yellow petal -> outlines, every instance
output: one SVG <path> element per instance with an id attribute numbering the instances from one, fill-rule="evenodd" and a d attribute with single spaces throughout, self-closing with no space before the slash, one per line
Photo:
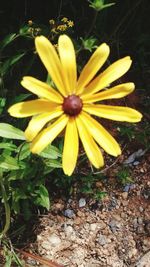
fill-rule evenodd
<path id="1" fill-rule="evenodd" d="M 52 124 L 37 135 L 31 144 L 30 150 L 31 148 L 32 153 L 37 153 L 37 154 L 41 152 L 44 148 L 54 140 L 65 127 L 68 121 L 68 117 L 66 115 L 62 115 L 59 119 Z"/>
<path id="2" fill-rule="evenodd" d="M 142 114 L 134 109 L 126 107 L 118 106 L 100 105 L 89 104 L 85 104 L 83 108 L 85 111 L 93 115 L 104 118 L 117 121 L 123 121 L 135 123 L 140 121 L 142 117 Z"/>
<path id="3" fill-rule="evenodd" d="M 58 106 L 58 104 L 51 103 L 50 101 L 43 99 L 36 99 L 38 100 L 34 100 L 23 102 L 18 103 L 11 106 L 8 110 L 11 116 L 17 117 L 19 118 L 28 117 L 39 114 L 45 112 L 51 112 L 53 109 L 53 113 Z"/>
<path id="4" fill-rule="evenodd" d="M 77 126 L 80 138 L 87 156 L 92 164 L 97 168 L 98 168 L 104 165 L 103 157 L 99 148 L 92 137 L 87 129 L 80 118 L 80 114 L 76 119 Z"/>
<path id="5" fill-rule="evenodd" d="M 97 143 L 109 154 L 113 156 L 117 156 L 121 154 L 121 150 L 119 145 L 114 138 L 110 135 L 108 131 L 104 129 L 105 128 L 101 125 L 94 119 L 91 116 L 84 112 L 82 112 L 82 114 L 80 117 L 82 121 L 85 125 L 90 134 L 91 134 Z"/>
<path id="6" fill-rule="evenodd" d="M 34 77 L 25 76 L 21 82 L 22 86 L 38 96 L 42 98 L 45 98 L 53 102 L 57 103 L 61 103 L 63 102 L 63 98 L 59 93 L 46 83 L 38 80 L 39 79 L 32 78 Z"/>
<path id="7" fill-rule="evenodd" d="M 63 112 L 60 107 L 59 110 L 57 109 L 54 111 L 52 111 L 48 113 L 41 114 L 37 116 L 34 116 L 30 121 L 27 128 L 26 128 L 25 132 L 25 136 L 27 140 L 28 141 L 32 141 L 35 137 L 41 130 L 46 124 L 47 123 L 51 121 L 53 119 L 60 116 L 60 114 L 61 116 Z"/>
<path id="8" fill-rule="evenodd" d="M 108 45 L 104 43 L 100 45 L 93 54 L 83 69 L 80 75 L 77 86 L 77 94 L 81 94 L 83 92 L 84 88 L 93 78 L 96 74 L 99 69 L 100 69 L 107 59 L 107 58 L 109 55 L 110 50 Z"/>
<path id="9" fill-rule="evenodd" d="M 134 83 L 124 83 L 111 88 L 107 89 L 102 92 L 92 95 L 85 95 L 81 96 L 81 98 L 83 101 L 83 103 L 90 103 L 100 101 L 100 100 L 113 99 L 121 98 L 129 94 L 133 91 L 135 87 Z"/>
<path id="10" fill-rule="evenodd" d="M 76 68 L 76 58 L 73 44 L 71 40 L 68 36 L 64 35 L 62 35 L 59 37 L 58 44 L 58 49 L 60 57 L 60 58 L 64 72 L 64 80 L 68 94 L 72 94 L 76 92 L 77 71 Z"/>
<path id="11" fill-rule="evenodd" d="M 60 92 L 63 96 L 67 96 L 67 94 L 64 83 L 63 84 L 64 77 L 61 63 L 59 58 L 54 47 L 51 43 L 47 38 L 43 36 L 40 36 L 35 38 L 35 43 L 36 49 L 39 55 L 49 74 Z"/>
<path id="12" fill-rule="evenodd" d="M 76 123 L 74 118 L 72 116 L 72 118 L 70 117 L 66 128 L 64 144 L 63 154 L 62 163 L 63 169 L 65 174 L 70 176 L 73 172 L 75 168 L 77 160 L 78 153 L 79 147 L 79 141 L 77 129 Z"/>
<path id="13" fill-rule="evenodd" d="M 83 93 L 84 94 L 90 94 L 95 93 L 102 89 L 106 87 L 111 83 L 122 76 L 123 75 L 128 71 L 130 67 L 132 62 L 129 56 L 122 58 L 115 62 L 111 65 L 103 72 L 94 79 L 85 89 Z"/>

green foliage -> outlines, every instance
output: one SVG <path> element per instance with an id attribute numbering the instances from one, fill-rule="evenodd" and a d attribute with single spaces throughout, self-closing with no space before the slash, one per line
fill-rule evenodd
<path id="1" fill-rule="evenodd" d="M 100 176 L 100 174 L 97 176 L 93 176 L 92 174 L 84 177 L 81 177 L 81 181 L 80 192 L 97 200 L 102 200 L 107 194 L 108 193 L 100 190 L 101 189 L 96 188 L 96 182 L 103 181 L 103 180 L 105 177 L 105 176 L 101 174 Z"/>
<path id="2" fill-rule="evenodd" d="M 1 41 L 0 46 L 0 51 L 1 51 L 8 45 L 14 41 L 18 36 L 16 33 L 11 33 L 9 34 Z"/>
<path id="3" fill-rule="evenodd" d="M 6 98 L 2 97 L 0 97 L 0 115 L 2 113 L 6 103 Z"/>
<path id="4" fill-rule="evenodd" d="M 90 52 L 94 51 L 92 50 L 97 48 L 96 42 L 97 44 L 97 39 L 93 37 L 91 37 L 84 39 L 81 37 L 80 40 L 81 38 L 83 48 L 86 50 L 89 50 Z"/>
<path id="5" fill-rule="evenodd" d="M 19 129 L 7 123 L 0 123 L 0 137 L 2 137 L 12 139 L 25 140 L 25 137 L 23 131 L 22 131 Z"/>
<path id="6" fill-rule="evenodd" d="M 112 6 L 116 4 L 115 3 L 111 3 L 105 4 L 105 0 L 89 0 L 87 1 L 91 4 L 89 6 L 99 12 L 100 11 L 104 9 Z"/>
<path id="7" fill-rule="evenodd" d="M 130 126 L 122 125 L 117 128 L 120 133 L 121 136 L 123 137 L 127 137 L 129 140 L 130 141 L 135 138 L 135 132 L 136 134 L 135 126 Z"/>
<path id="8" fill-rule="evenodd" d="M 48 190 L 45 185 L 46 175 L 52 172 L 54 168 L 61 168 L 61 162 L 60 164 L 61 156 L 61 151 L 54 146 L 50 145 L 43 151 L 39 157 L 31 154 L 30 149 L 28 143 L 24 142 L 17 146 L 11 141 L 3 142 L 7 139 L 3 139 L 3 140 L 0 144 L 1 155 L 0 158 L 0 170 L 3 177 L 3 185 L 5 189 L 8 201 L 12 211 L 16 214 L 19 214 L 23 212 L 25 220 L 27 220 L 31 217 L 33 206 L 40 206 L 49 210 L 50 206 L 50 200 Z M 14 139 L 16 138 L 16 135 L 13 135 Z M 12 132 L 16 134 L 16 130 Z M 2 196 L 0 193 L 0 199 Z M 17 134 L 17 139 L 19 139 L 18 136 Z"/>
<path id="9" fill-rule="evenodd" d="M 8 73 L 8 72 L 13 65 L 14 65 L 19 61 L 20 61 L 25 54 L 25 52 L 17 54 L 14 56 L 13 56 L 6 60 L 5 61 L 1 66 L 0 69 L 1 76 L 3 76 Z"/>
<path id="10" fill-rule="evenodd" d="M 118 171 L 117 176 L 116 174 L 119 183 L 124 186 L 130 183 L 133 183 L 133 180 L 131 176 L 129 168 L 125 167 L 124 167 Z"/>
<path id="11" fill-rule="evenodd" d="M 137 127 L 137 125 L 136 124 L 131 126 L 121 125 L 118 127 L 117 128 L 119 132 L 121 137 L 126 138 L 131 142 L 134 140 L 136 141 L 136 140 L 141 144 L 145 146 L 145 148 L 149 148 L 149 142 L 150 130 L 150 126 L 148 122 L 146 121 L 144 122 L 142 122 L 142 129 Z"/>
<path id="12" fill-rule="evenodd" d="M 4 267 L 9 267 L 14 266 L 23 267 L 23 263 L 19 258 L 17 254 L 15 252 L 12 246 L 12 245 L 9 240 L 5 239 L 4 239 L 2 243 L 3 247 L 3 251 L 5 259 L 5 262 Z"/>

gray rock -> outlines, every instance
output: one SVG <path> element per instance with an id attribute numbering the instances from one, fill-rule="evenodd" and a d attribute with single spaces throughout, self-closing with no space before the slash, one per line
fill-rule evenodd
<path id="1" fill-rule="evenodd" d="M 145 224 L 145 229 L 146 233 L 150 236 L 150 221 L 146 221 Z"/>
<path id="2" fill-rule="evenodd" d="M 84 198 L 80 198 L 79 203 L 79 208 L 84 207 L 86 204 L 86 200 Z"/>
<path id="3" fill-rule="evenodd" d="M 138 161 L 134 161 L 133 164 L 135 166 L 139 165 L 140 162 Z"/>
<path id="4" fill-rule="evenodd" d="M 138 226 L 138 223 L 137 218 L 134 218 L 133 221 L 133 227 L 135 230 Z"/>
<path id="5" fill-rule="evenodd" d="M 113 233 L 115 233 L 117 230 L 118 232 L 121 227 L 120 221 L 119 223 L 117 220 L 112 219 L 111 221 L 110 219 L 109 226 L 110 228 Z"/>
<path id="6" fill-rule="evenodd" d="M 148 252 L 142 257 L 141 258 L 136 264 L 136 267 L 150 267 L 150 251 Z"/>
<path id="7" fill-rule="evenodd" d="M 128 184 L 124 187 L 123 191 L 126 192 L 128 192 L 133 189 L 135 188 L 135 184 Z"/>
<path id="8" fill-rule="evenodd" d="M 90 229 L 91 231 L 95 231 L 97 228 L 98 224 L 97 223 L 94 223 L 90 224 Z"/>
<path id="9" fill-rule="evenodd" d="M 56 234 L 52 234 L 48 237 L 47 241 L 53 246 L 56 246 L 60 245 L 61 241 L 61 240 Z"/>
<path id="10" fill-rule="evenodd" d="M 100 234 L 98 238 L 98 243 L 102 246 L 103 246 L 109 243 L 110 240 L 109 240 L 107 236 Z"/>
<path id="11" fill-rule="evenodd" d="M 73 227 L 69 225 L 66 225 L 64 229 L 66 234 L 68 237 L 72 235 L 74 231 Z"/>
<path id="12" fill-rule="evenodd" d="M 140 213 L 141 212 L 145 211 L 144 210 L 144 209 L 141 205 L 139 208 Z"/>
<path id="13" fill-rule="evenodd" d="M 135 160 L 136 159 L 142 156 L 146 153 L 147 150 L 140 149 L 130 155 L 128 158 L 128 159 L 125 160 L 124 163 L 126 165 L 133 163 Z"/>
<path id="14" fill-rule="evenodd" d="M 73 218 L 75 215 L 74 211 L 71 209 L 66 209 L 64 212 L 64 216 L 69 218 Z"/>
<path id="15" fill-rule="evenodd" d="M 143 225 L 139 225 L 136 230 L 138 234 L 144 234 L 144 229 Z"/>
<path id="16" fill-rule="evenodd" d="M 137 218 L 138 224 L 143 224 L 143 218 L 142 217 L 139 217 Z"/>

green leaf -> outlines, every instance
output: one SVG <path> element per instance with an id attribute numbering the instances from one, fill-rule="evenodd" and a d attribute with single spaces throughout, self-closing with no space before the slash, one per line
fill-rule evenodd
<path id="1" fill-rule="evenodd" d="M 11 170 L 15 170 L 24 168 L 26 166 L 23 164 L 19 164 L 17 159 L 14 158 L 10 156 L 6 156 L 8 157 L 6 158 L 2 156 L 0 158 L 0 168 L 4 169 L 2 170 L 7 170 L 7 171 Z"/>
<path id="2" fill-rule="evenodd" d="M 17 148 L 16 152 L 18 152 L 19 161 L 20 160 L 22 160 L 28 157 L 31 153 L 29 145 L 29 143 L 24 143 L 26 144 L 22 144 Z"/>
<path id="3" fill-rule="evenodd" d="M 82 42 L 82 46 L 83 46 L 85 50 L 90 50 L 88 51 L 92 52 L 92 50 L 97 48 L 99 46 L 96 45 L 97 41 L 97 39 L 91 36 L 92 37 L 90 37 L 86 39 L 81 38 L 83 37 L 80 38 Z"/>
<path id="4" fill-rule="evenodd" d="M 62 168 L 62 164 L 59 162 L 58 161 L 58 160 L 53 159 L 55 160 L 51 159 L 51 160 L 48 161 L 48 159 L 45 163 L 47 167 L 58 168 Z"/>
<path id="5" fill-rule="evenodd" d="M 6 257 L 6 262 L 4 266 L 5 267 L 11 267 L 12 261 L 12 256 L 13 255 L 10 254 L 6 255 L 5 259 Z"/>
<path id="6" fill-rule="evenodd" d="M 15 97 L 13 100 L 13 104 L 24 101 L 25 100 L 32 95 L 29 93 L 25 93 L 27 94 L 20 94 L 20 95 Z"/>
<path id="7" fill-rule="evenodd" d="M 25 52 L 21 53 L 17 55 L 13 56 L 4 62 L 1 67 L 1 74 L 3 77 L 6 73 L 6 71 L 7 73 L 10 67 L 11 67 L 21 59 L 25 54 Z"/>
<path id="8" fill-rule="evenodd" d="M 0 97 L 0 107 L 4 107 L 6 103 L 6 98 Z"/>
<path id="9" fill-rule="evenodd" d="M 57 159 L 57 158 L 62 156 L 59 150 L 59 149 L 52 145 L 48 145 L 39 155 L 44 158 L 51 159 Z"/>
<path id="10" fill-rule="evenodd" d="M 16 33 L 10 33 L 12 34 L 8 34 L 0 43 L 0 50 L 4 49 L 5 47 L 18 37 Z"/>
<path id="11" fill-rule="evenodd" d="M 31 38 L 31 35 L 29 31 L 30 28 L 29 25 L 24 25 L 24 26 L 20 28 L 19 33 L 21 36 L 28 36 L 29 37 L 30 36 Z"/>
<path id="12" fill-rule="evenodd" d="M 112 3 L 105 4 L 104 2 L 106 1 L 102 0 L 89 0 L 87 1 L 91 4 L 89 6 L 93 8 L 94 9 L 99 12 L 100 11 L 103 9 L 110 7 L 116 4 L 114 2 Z"/>
<path id="13" fill-rule="evenodd" d="M 35 200 L 35 204 L 42 206 L 48 210 L 49 210 L 50 206 L 50 203 L 48 191 L 44 185 L 40 185 L 39 189 L 37 190 L 36 191 L 36 192 L 38 195 L 36 199 Z"/>
<path id="14" fill-rule="evenodd" d="M 17 128 L 16 128 L 13 126 L 7 123 L 0 123 L 0 137 L 8 138 L 10 139 L 25 140 L 24 132 Z"/>
<path id="15" fill-rule="evenodd" d="M 4 98 L 0 97 L 0 115 L 2 113 L 6 103 L 6 98 Z"/>
<path id="16" fill-rule="evenodd" d="M 12 151 L 16 150 L 17 146 L 13 144 L 9 143 L 0 143 L 0 149 L 5 149 L 11 151 Z"/>

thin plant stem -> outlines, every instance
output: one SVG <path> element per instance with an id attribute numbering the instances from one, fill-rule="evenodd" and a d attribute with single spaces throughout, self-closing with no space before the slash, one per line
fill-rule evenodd
<path id="1" fill-rule="evenodd" d="M 129 11 L 122 19 L 120 22 L 120 24 L 119 22 L 113 33 L 112 34 L 111 39 L 113 35 L 114 36 L 115 36 L 119 30 L 120 28 L 132 13 L 138 6 L 142 1 L 143 0 L 140 0 L 137 2 L 136 3 Z"/>
<path id="2" fill-rule="evenodd" d="M 0 238 L 1 238 L 6 234 L 9 229 L 10 225 L 10 207 L 7 200 L 7 196 L 5 188 L 2 177 L 0 177 L 0 185 L 2 194 L 3 202 L 4 200 L 5 214 L 5 224 L 4 228 L 0 234 Z"/>
<path id="3" fill-rule="evenodd" d="M 95 14 L 94 15 L 93 20 L 89 29 L 89 30 L 86 35 L 86 38 L 90 35 L 95 25 L 97 19 L 98 13 L 99 12 L 95 10 Z"/>

